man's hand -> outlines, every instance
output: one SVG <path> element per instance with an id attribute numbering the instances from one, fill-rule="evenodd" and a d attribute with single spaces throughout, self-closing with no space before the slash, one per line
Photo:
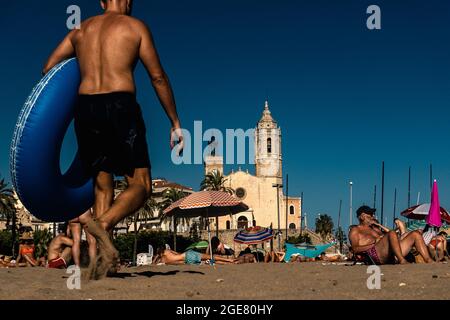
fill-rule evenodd
<path id="1" fill-rule="evenodd" d="M 182 155 L 181 154 L 184 148 L 184 139 L 182 131 L 180 125 L 175 125 L 171 128 L 170 137 L 170 146 L 172 150 L 175 146 L 178 148 L 178 155 Z"/>

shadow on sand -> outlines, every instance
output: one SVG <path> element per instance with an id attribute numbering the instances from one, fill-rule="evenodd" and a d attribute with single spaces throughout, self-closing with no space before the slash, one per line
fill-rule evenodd
<path id="1" fill-rule="evenodd" d="M 177 274 L 181 271 L 177 270 L 172 270 L 174 271 L 162 272 L 143 271 L 141 272 L 123 273 L 119 273 L 112 275 L 109 276 L 109 278 L 118 278 L 123 279 L 140 276 L 150 277 L 159 276 L 172 276 Z M 204 273 L 203 272 L 195 271 L 182 271 L 182 273 L 197 274 L 204 275 Z"/>

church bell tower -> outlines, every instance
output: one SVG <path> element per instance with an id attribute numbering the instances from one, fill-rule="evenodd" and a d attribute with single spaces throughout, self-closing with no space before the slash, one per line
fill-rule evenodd
<path id="1" fill-rule="evenodd" d="M 279 128 L 277 123 L 273 118 L 269 109 L 269 104 L 266 100 L 263 114 L 257 125 L 255 132 L 255 154 L 256 176 L 261 177 L 270 177 L 282 179 L 282 163 L 281 140 L 281 129 Z"/>

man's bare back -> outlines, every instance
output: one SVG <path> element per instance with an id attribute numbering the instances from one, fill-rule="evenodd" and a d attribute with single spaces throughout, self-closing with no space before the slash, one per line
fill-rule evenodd
<path id="1" fill-rule="evenodd" d="M 111 12 L 88 19 L 82 23 L 79 30 L 73 30 L 65 40 L 65 46 L 72 46 L 79 62 L 82 79 L 79 90 L 79 94 L 94 94 L 114 92 L 128 92 L 132 93 L 136 91 L 133 74 L 137 62 L 140 57 L 149 71 L 162 75 L 162 70 L 157 71 L 159 63 L 152 63 L 157 56 L 149 30 L 141 21 L 126 15 Z M 62 55 L 64 48 L 57 48 L 61 50 Z M 54 65 L 49 60 L 50 65 Z"/>
<path id="2" fill-rule="evenodd" d="M 135 87 L 133 73 L 139 55 L 139 51 L 141 40 L 141 31 L 142 27 L 139 21 L 131 17 L 114 13 L 110 13 L 91 18 L 85 21 L 81 26 L 80 30 L 75 31 L 71 39 L 79 61 L 82 80 L 79 91 L 80 94 L 91 94 L 115 92 L 135 92 Z"/>
<path id="3" fill-rule="evenodd" d="M 73 240 L 70 238 L 64 235 L 59 235 L 53 239 L 49 245 L 48 250 L 48 260 L 50 261 L 57 258 L 62 257 L 67 261 L 70 256 L 71 248 L 73 244 Z"/>

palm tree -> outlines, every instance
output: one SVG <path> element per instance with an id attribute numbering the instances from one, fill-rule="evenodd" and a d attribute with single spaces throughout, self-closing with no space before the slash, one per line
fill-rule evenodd
<path id="1" fill-rule="evenodd" d="M 229 187 L 226 187 L 225 184 L 227 180 L 218 170 L 214 170 L 206 174 L 204 179 L 201 183 L 200 189 L 202 190 L 213 191 L 219 191 L 226 192 L 232 195 L 233 194 L 235 193 L 235 190 Z M 218 236 L 219 222 L 219 220 L 217 216 L 216 218 L 216 236 Z"/>
<path id="2" fill-rule="evenodd" d="M 13 219 L 16 208 L 15 207 L 16 203 L 16 199 L 14 197 L 14 193 L 12 189 L 7 184 L 4 179 L 0 179 L 0 217 L 6 219 L 6 226 L 9 226 L 10 223 Z"/>
<path id="3" fill-rule="evenodd" d="M 164 200 L 161 204 L 161 208 L 162 210 L 168 207 L 175 202 L 185 197 L 186 195 L 184 191 L 177 189 L 171 188 L 166 190 L 163 196 Z M 172 218 L 173 225 L 174 231 L 174 249 L 176 252 L 176 241 L 177 225 L 177 221 L 179 218 L 174 215 Z M 181 217 L 183 223 L 185 224 L 189 224 L 189 218 L 183 217 Z M 168 217 L 164 216 L 162 218 L 163 221 L 166 221 Z"/>
<path id="4" fill-rule="evenodd" d="M 325 215 L 319 215 L 319 216 L 316 220 L 316 228 L 315 232 L 319 234 L 321 234 L 320 235 L 324 241 L 326 241 L 332 233 L 334 225 L 332 219 L 329 215 L 323 214 Z"/>
<path id="5" fill-rule="evenodd" d="M 150 219 L 155 217 L 155 212 L 157 213 L 156 216 L 159 216 L 161 208 L 160 204 L 156 202 L 156 200 L 152 197 L 151 197 L 147 199 L 142 208 L 139 209 L 139 215 L 141 219 L 144 219 L 145 225 L 147 224 Z"/>
<path id="6" fill-rule="evenodd" d="M 234 190 L 230 187 L 226 187 L 225 184 L 227 180 L 218 170 L 214 170 L 206 174 L 204 179 L 201 183 L 200 189 L 202 190 L 213 191 L 221 191 L 226 192 L 232 194 L 234 194 Z"/>
<path id="7" fill-rule="evenodd" d="M 127 181 L 124 179 L 118 179 L 114 180 L 114 192 L 115 196 L 117 196 L 121 193 L 127 189 L 128 185 Z"/>

